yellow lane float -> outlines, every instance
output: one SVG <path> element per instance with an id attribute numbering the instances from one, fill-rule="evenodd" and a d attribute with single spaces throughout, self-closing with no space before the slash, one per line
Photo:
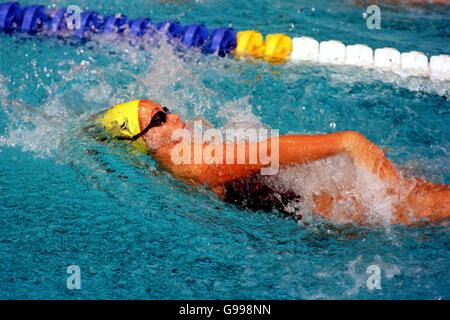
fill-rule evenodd
<path id="1" fill-rule="evenodd" d="M 247 30 L 243 31 L 237 33 L 237 46 L 234 52 L 235 57 L 240 58 L 249 56 L 255 58 L 262 58 L 265 48 L 264 40 L 262 34 L 254 30 Z"/>
<path id="2" fill-rule="evenodd" d="M 266 43 L 265 50 L 263 56 L 264 60 L 270 63 L 277 64 L 282 63 L 289 57 L 292 50 L 292 42 L 291 38 L 284 34 L 270 34 L 266 36 L 265 45 Z"/>

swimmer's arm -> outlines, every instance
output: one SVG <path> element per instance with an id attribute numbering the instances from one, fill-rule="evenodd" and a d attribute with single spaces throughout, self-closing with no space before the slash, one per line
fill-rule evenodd
<path id="1" fill-rule="evenodd" d="M 336 155 L 345 154 L 349 156 L 353 162 L 360 166 L 377 175 L 383 180 L 394 183 L 398 183 L 399 179 L 399 175 L 395 167 L 384 154 L 382 150 L 359 133 L 352 131 L 345 131 L 336 133 L 319 135 L 291 135 L 278 137 L 279 141 L 279 161 L 280 165 L 284 165 L 303 164 Z"/>
<path id="2" fill-rule="evenodd" d="M 207 184 L 213 188 L 222 186 L 226 182 L 242 178 L 256 173 L 264 166 L 257 162 L 251 162 L 249 156 L 249 151 L 251 147 L 256 147 L 258 145 L 249 143 L 231 144 L 221 144 L 222 148 L 222 153 L 212 153 L 210 146 L 206 145 L 192 144 L 183 147 L 179 144 L 169 151 L 154 155 L 164 167 L 178 178 L 194 184 Z M 190 149 L 191 156 L 189 161 L 180 161 L 176 156 L 175 148 Z M 246 150 L 240 153 L 244 155 L 243 159 L 238 158 L 239 150 Z M 228 150 L 232 156 L 226 156 Z"/>
<path id="3" fill-rule="evenodd" d="M 271 166 L 271 163 L 263 162 L 259 156 L 255 158 L 255 153 L 259 154 L 261 149 L 270 161 L 276 161 L 276 154 L 272 149 L 279 150 L 278 160 L 280 166 L 303 164 L 341 154 L 346 154 L 357 164 L 377 175 L 382 179 L 391 182 L 398 182 L 399 176 L 394 166 L 384 155 L 381 149 L 357 132 L 350 131 L 319 135 L 293 135 L 281 136 L 257 143 L 224 144 L 220 163 L 205 162 L 208 146 L 191 144 L 191 161 L 187 164 L 180 164 L 174 163 L 173 159 L 168 153 L 162 162 L 168 165 L 168 169 L 179 178 L 198 183 L 205 183 L 211 186 L 216 186 L 231 180 L 242 178 L 259 172 L 260 168 Z M 196 162 L 194 156 L 201 148 L 204 157 Z M 245 148 L 245 160 L 238 158 L 240 148 Z M 227 151 L 232 147 L 234 156 L 230 160 L 227 156 Z"/>
<path id="4" fill-rule="evenodd" d="M 308 136 L 289 136 L 279 137 L 280 165 L 285 164 L 303 163 L 338 154 L 347 154 L 356 164 L 377 175 L 383 180 L 389 183 L 391 187 L 402 189 L 411 182 L 402 181 L 398 172 L 395 167 L 384 154 L 381 149 L 359 133 L 352 131 L 331 134 Z M 393 222 L 397 223 L 408 224 L 416 223 L 424 219 L 431 222 L 450 218 L 450 185 L 438 185 L 418 179 L 412 179 L 415 185 L 406 198 L 395 205 L 395 217 Z M 316 211 L 325 216 L 332 214 L 332 196 L 328 195 L 319 199 L 315 199 Z"/>

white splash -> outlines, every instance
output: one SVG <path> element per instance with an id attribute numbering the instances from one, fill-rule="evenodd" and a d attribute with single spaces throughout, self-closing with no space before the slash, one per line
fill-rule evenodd
<path id="1" fill-rule="evenodd" d="M 314 211 L 316 206 L 314 198 L 321 195 L 329 195 L 335 198 L 332 204 L 331 222 L 339 224 L 351 223 L 355 221 L 355 213 L 360 212 L 364 218 L 364 223 L 372 225 L 381 225 L 388 227 L 393 217 L 393 206 L 398 200 L 396 196 L 389 195 L 387 191 L 387 185 L 374 175 L 354 165 L 352 161 L 345 155 L 327 158 L 304 165 L 295 166 L 280 170 L 278 175 L 270 178 L 269 183 L 283 189 L 289 189 L 301 195 L 303 199 L 301 208 L 297 203 L 292 204 L 292 210 L 296 211 L 301 210 L 300 214 L 307 218 Z"/>

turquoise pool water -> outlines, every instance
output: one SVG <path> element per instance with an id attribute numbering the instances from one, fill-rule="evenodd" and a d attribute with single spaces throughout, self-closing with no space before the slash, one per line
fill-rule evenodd
<path id="1" fill-rule="evenodd" d="M 279 129 L 282 135 L 289 132 L 306 133 L 357 130 L 381 146 L 389 147 L 388 154 L 406 175 L 418 175 L 434 182 L 450 183 L 450 106 L 448 85 L 417 78 L 403 79 L 393 74 L 342 67 L 303 65 L 272 66 L 259 62 L 241 62 L 172 49 L 168 44 L 140 50 L 124 41 L 99 38 L 84 44 L 56 39 L 0 35 L 0 298 L 105 299 L 312 299 L 317 298 L 358 299 L 450 299 L 450 234 L 448 224 L 420 227 L 380 227 L 338 226 L 315 219 L 301 224 L 274 213 L 246 212 L 221 202 L 211 192 L 186 185 L 159 171 L 151 159 L 134 153 L 125 145 L 105 146 L 96 144 L 79 132 L 90 115 L 118 102 L 144 97 L 158 100 L 188 120 L 200 115 L 219 127 L 266 126 Z M 177 18 L 183 23 L 203 22 L 212 27 L 232 24 L 238 30 L 254 28 L 264 33 L 285 32 L 292 36 L 307 35 L 320 40 L 336 39 L 347 43 L 364 43 L 374 47 L 393 46 L 402 51 L 420 50 L 429 55 L 450 53 L 449 26 L 450 7 L 428 7 L 382 6 L 382 30 L 368 31 L 361 15 L 365 8 L 348 2 L 312 1 L 188 1 L 98 1 L 76 1 L 83 8 L 90 8 L 104 14 L 123 12 L 131 17 L 148 16 L 155 21 Z M 334 179 L 333 164 L 325 161 L 305 170 L 318 170 L 308 179 L 304 168 L 284 174 L 286 179 L 299 176 L 302 190 L 307 190 L 315 180 L 325 184 Z M 67 265 L 77 265 L 81 268 L 82 290 L 67 290 Z M 368 290 L 366 268 L 373 264 L 379 265 L 382 273 L 381 290 Z M 369 177 L 356 176 L 365 194 L 374 194 L 377 183 Z M 370 197 L 374 215 L 388 214 L 381 199 Z M 56 5 L 69 6 L 74 1 L 53 1 Z"/>

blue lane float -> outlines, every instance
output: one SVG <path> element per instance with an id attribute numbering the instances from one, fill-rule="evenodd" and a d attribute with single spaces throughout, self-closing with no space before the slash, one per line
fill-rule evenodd
<path id="1" fill-rule="evenodd" d="M 45 24 L 49 21 L 49 17 L 46 13 L 46 8 L 43 6 L 34 5 L 27 7 L 22 10 L 21 24 L 20 28 L 24 33 L 34 34 L 42 30 Z"/>
<path id="2" fill-rule="evenodd" d="M 9 2 L 0 5 L 0 31 L 4 32 L 9 33 L 13 32 L 16 28 L 19 21 L 20 20 L 21 10 L 20 6 L 16 3 Z"/>
<path id="3" fill-rule="evenodd" d="M 168 37 L 172 38 L 181 38 L 183 34 L 184 30 L 183 26 L 178 22 L 176 21 L 166 21 L 161 23 L 157 24 L 157 29 L 162 32 L 165 32 Z"/>
<path id="4" fill-rule="evenodd" d="M 105 21 L 103 25 L 103 33 L 109 34 L 118 33 L 123 33 L 129 25 L 128 24 L 128 19 L 125 15 L 119 14 L 116 15 L 105 17 Z"/>
<path id="5" fill-rule="evenodd" d="M 141 37 L 143 36 L 152 30 L 154 30 L 154 26 L 152 24 L 150 19 L 148 18 L 140 18 L 129 21 L 130 33 L 131 35 L 137 37 Z"/>
<path id="6" fill-rule="evenodd" d="M 66 18 L 66 9 L 64 8 L 60 8 L 55 11 L 53 15 L 50 19 L 49 26 L 49 31 L 53 34 L 55 34 L 59 32 L 59 31 L 66 30 L 67 26 L 65 18 Z"/>
<path id="7" fill-rule="evenodd" d="M 121 13 L 104 17 L 93 11 L 85 11 L 81 13 L 78 28 L 68 28 L 73 22 L 65 7 L 51 10 L 42 5 L 33 5 L 22 8 L 17 2 L 8 2 L 0 4 L 0 32 L 8 33 L 19 32 L 35 35 L 40 33 L 59 36 L 75 36 L 85 40 L 93 34 L 115 34 L 134 37 L 141 37 L 163 31 L 169 39 L 179 39 L 182 45 L 188 48 L 200 48 L 204 54 L 216 54 L 223 57 L 231 53 L 237 45 L 237 32 L 232 28 L 219 28 L 210 32 L 208 28 L 202 24 L 183 26 L 177 21 L 166 21 L 154 24 L 149 18 L 130 19 Z"/>
<path id="8" fill-rule="evenodd" d="M 208 54 L 218 53 L 219 56 L 223 57 L 230 53 L 236 48 L 237 42 L 237 38 L 236 33 L 233 28 L 218 28 L 213 31 L 209 40 L 205 46 L 202 51 Z"/>
<path id="9" fill-rule="evenodd" d="M 192 25 L 187 27 L 185 31 L 182 39 L 182 43 L 188 48 L 193 47 L 201 47 L 206 42 L 209 37 L 209 31 L 207 27 L 203 25 Z"/>
<path id="10" fill-rule="evenodd" d="M 88 38 L 90 33 L 98 33 L 101 29 L 102 31 L 103 22 L 104 22 L 102 17 L 97 14 L 96 12 L 89 11 L 85 11 L 81 13 L 81 15 L 80 28 L 75 28 L 75 35 L 80 38 Z"/>

